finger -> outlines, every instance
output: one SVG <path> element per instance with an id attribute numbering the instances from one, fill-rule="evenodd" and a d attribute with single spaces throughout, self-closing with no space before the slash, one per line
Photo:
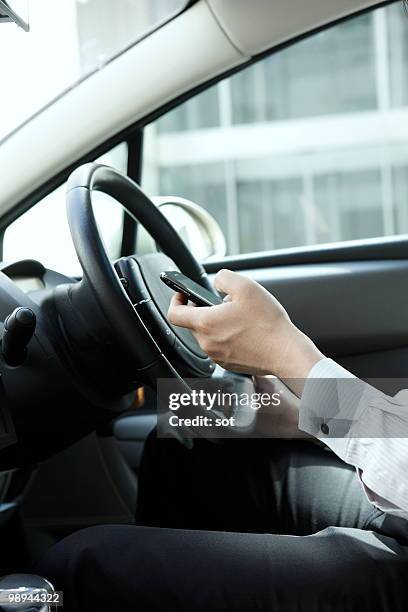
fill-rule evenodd
<path id="1" fill-rule="evenodd" d="M 189 301 L 188 297 L 183 293 L 181 292 L 176 292 L 173 297 L 174 298 L 174 303 L 177 305 L 185 305 L 189 304 L 195 307 L 197 305 Z"/>
<path id="2" fill-rule="evenodd" d="M 175 306 L 182 305 L 187 305 L 188 301 L 188 299 L 186 295 L 180 292 L 176 292 L 172 297 L 171 304 L 174 304 Z"/>
<path id="3" fill-rule="evenodd" d="M 249 281 L 244 277 L 236 273 L 226 269 L 222 269 L 217 273 L 215 277 L 214 284 L 217 290 L 221 292 L 229 295 L 231 299 L 236 298 L 247 286 Z"/>
<path id="4" fill-rule="evenodd" d="M 193 306 L 186 305 L 186 299 L 184 295 L 176 293 L 172 298 L 167 315 L 169 321 L 174 325 L 187 328 L 194 330 L 197 326 L 200 318 L 200 309 Z"/>

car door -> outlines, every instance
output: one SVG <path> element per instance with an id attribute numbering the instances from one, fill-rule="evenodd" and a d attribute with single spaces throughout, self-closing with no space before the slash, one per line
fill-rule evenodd
<path id="1" fill-rule="evenodd" d="M 194 97 L 145 127 L 142 185 L 149 194 L 187 197 L 211 213 L 224 231 L 229 254 L 219 261 L 203 262 L 209 274 L 227 266 L 260 282 L 281 301 L 296 324 L 315 341 L 321 350 L 360 377 L 385 379 L 381 384 L 386 391 L 395 392 L 408 372 L 408 59 L 408 18 L 399 2 L 357 16 L 328 28 L 262 59 Z M 130 466 L 138 472 L 143 441 L 155 422 L 153 397 L 149 396 L 141 412 L 121 417 L 115 424 L 115 433 Z"/>

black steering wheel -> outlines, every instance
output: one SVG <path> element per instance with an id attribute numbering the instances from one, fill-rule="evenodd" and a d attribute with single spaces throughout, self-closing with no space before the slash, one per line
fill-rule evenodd
<path id="1" fill-rule="evenodd" d="M 134 181 L 111 167 L 92 163 L 81 166 L 72 173 L 67 184 L 67 214 L 72 238 L 84 275 L 80 285 L 73 289 L 73 302 L 81 302 L 80 310 L 93 308 L 93 313 L 89 313 L 93 322 L 106 320 L 116 343 L 122 348 L 131 359 L 140 381 L 154 385 L 159 377 L 175 377 L 179 379 L 211 376 L 216 365 L 202 350 L 189 330 L 170 325 L 166 317 L 173 291 L 163 284 L 159 276 L 162 271 L 170 269 L 179 270 L 210 291 L 214 292 L 204 269 L 197 261 L 178 234 L 159 210 Z M 154 239 L 162 252 L 140 256 L 134 255 L 122 258 L 114 265 L 110 261 L 96 223 L 91 200 L 92 190 L 98 190 L 115 198 L 133 218 L 142 224 Z"/>
<path id="2" fill-rule="evenodd" d="M 160 280 L 160 273 L 166 270 L 179 270 L 211 292 L 215 292 L 203 268 L 165 217 L 134 181 L 111 167 L 97 164 L 85 164 L 71 174 L 67 187 L 67 214 L 72 238 L 83 272 L 83 280 L 70 286 L 67 292 L 62 291 L 59 296 L 59 305 L 64 315 L 64 326 L 68 326 L 71 338 L 76 336 L 76 346 L 85 346 L 84 334 L 94 339 L 101 346 L 105 343 L 116 345 L 127 357 L 136 380 L 155 388 L 160 378 L 174 378 L 183 392 L 193 390 L 184 379 L 209 378 L 214 373 L 215 364 L 201 348 L 190 331 L 170 324 L 166 317 L 173 291 Z M 146 228 L 162 252 L 122 257 L 113 265 L 109 259 L 94 216 L 91 197 L 93 189 L 100 191 L 116 199 L 131 216 Z M 250 431 L 256 419 L 254 410 L 244 411 L 238 407 L 234 411 L 235 427 L 225 427 L 225 432 L 234 435 Z M 82 325 L 80 321 L 92 323 Z M 221 414 L 214 409 L 213 414 Z"/>

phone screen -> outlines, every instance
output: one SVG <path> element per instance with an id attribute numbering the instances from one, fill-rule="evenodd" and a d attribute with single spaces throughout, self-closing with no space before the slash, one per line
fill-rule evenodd
<path id="1" fill-rule="evenodd" d="M 212 306 L 221 304 L 223 301 L 220 297 L 206 289 L 180 272 L 174 271 L 167 271 L 160 274 L 160 279 L 167 285 L 174 290 L 182 293 L 199 306 Z"/>

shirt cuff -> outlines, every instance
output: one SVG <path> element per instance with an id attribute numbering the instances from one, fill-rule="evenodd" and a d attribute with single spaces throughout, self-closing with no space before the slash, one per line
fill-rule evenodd
<path id="1" fill-rule="evenodd" d="M 408 431 L 407 406 L 407 392 L 401 392 L 394 398 L 387 397 L 384 393 L 355 377 L 330 359 L 324 359 L 315 365 L 306 381 L 302 395 L 299 414 L 299 429 L 303 430 L 319 439 L 345 462 L 356 467 L 359 478 L 369 501 L 381 511 L 403 518 L 408 518 L 408 497 L 406 483 L 406 471 L 407 467 L 404 425 Z"/>
<path id="2" fill-rule="evenodd" d="M 380 392 L 359 379 L 330 359 L 325 358 L 315 364 L 306 380 L 302 395 L 299 416 L 299 429 L 316 437 L 332 448 L 341 458 L 345 458 L 351 429 L 354 422 L 358 421 L 374 397 L 378 397 Z"/>

